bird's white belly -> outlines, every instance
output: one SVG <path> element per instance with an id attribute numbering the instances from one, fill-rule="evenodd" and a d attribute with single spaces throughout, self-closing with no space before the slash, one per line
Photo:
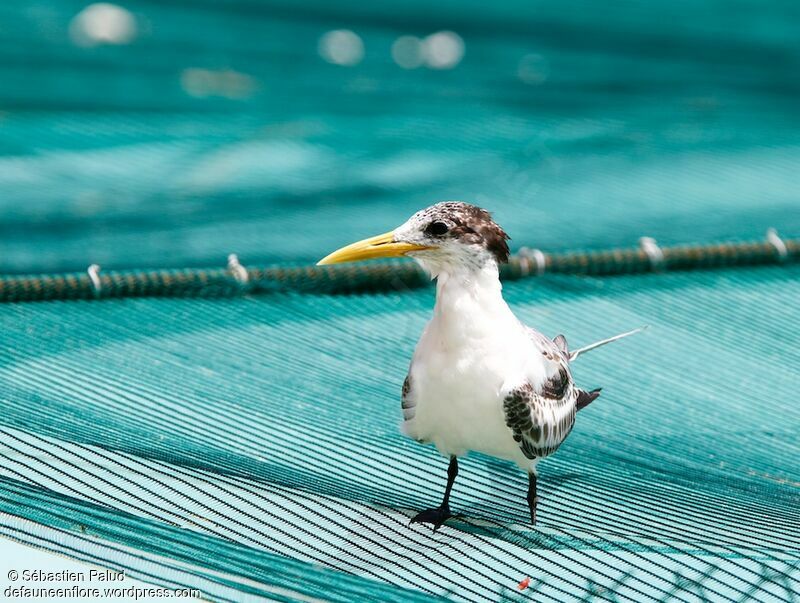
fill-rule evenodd
<path id="1" fill-rule="evenodd" d="M 503 405 L 503 390 L 518 358 L 504 350 L 497 349 L 488 354 L 484 345 L 464 347 L 457 353 L 427 347 L 417 354 L 411 370 L 412 394 L 414 398 L 414 417 L 404 423 L 405 433 L 414 439 L 433 443 L 442 455 L 463 455 L 470 450 L 517 462 L 522 466 L 530 466 L 531 462 L 525 458 L 506 424 Z"/>

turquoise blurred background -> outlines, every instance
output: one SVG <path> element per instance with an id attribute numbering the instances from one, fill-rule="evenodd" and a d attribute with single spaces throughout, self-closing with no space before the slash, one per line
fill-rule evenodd
<path id="1" fill-rule="evenodd" d="M 491 209 L 513 237 L 513 246 L 537 246 L 549 251 L 631 246 L 640 235 L 652 235 L 665 244 L 760 238 L 770 225 L 790 237 L 800 232 L 797 190 L 800 179 L 800 4 L 792 0 L 517 1 L 359 2 L 224 0 L 127 1 L 119 4 L 96 4 L 67 0 L 16 0 L 0 4 L 0 272 L 77 271 L 96 261 L 105 269 L 152 266 L 221 266 L 232 251 L 246 264 L 311 262 L 350 239 L 388 230 L 419 208 L 441 199 L 469 200 Z"/>

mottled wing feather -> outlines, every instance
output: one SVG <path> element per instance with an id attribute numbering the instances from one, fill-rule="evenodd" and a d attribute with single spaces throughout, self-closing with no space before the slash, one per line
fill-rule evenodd
<path id="1" fill-rule="evenodd" d="M 552 341 L 537 331 L 528 327 L 528 332 L 531 338 L 541 351 L 545 359 L 553 363 L 550 367 L 550 372 L 557 372 L 557 374 L 544 384 L 542 391 L 548 398 L 560 398 L 566 395 L 567 391 L 566 386 L 573 384 L 569 366 L 571 359 L 567 341 L 563 334 L 557 335 Z M 583 409 L 600 396 L 601 389 L 595 389 L 591 391 L 587 391 L 573 387 L 577 410 Z"/>
<path id="2" fill-rule="evenodd" d="M 540 333 L 534 329 L 527 327 L 528 334 L 539 349 L 544 357 L 551 361 L 560 363 L 564 360 L 564 364 L 568 364 L 569 360 L 569 355 L 567 343 L 565 338 L 562 334 L 552 340 Z"/>
<path id="3" fill-rule="evenodd" d="M 559 350 L 565 357 L 569 358 L 569 354 L 568 345 L 565 336 L 562 334 L 558 334 L 553 340 L 553 342 Z"/>
<path id="4" fill-rule="evenodd" d="M 576 410 L 574 388 L 570 386 L 566 397 L 559 399 L 551 399 L 535 391 L 531 383 L 526 383 L 508 393 L 504 400 L 504 409 L 506 423 L 524 455 L 530 459 L 545 457 L 555 452 L 570 432 L 574 424 Z"/>
<path id="5" fill-rule="evenodd" d="M 529 335 L 543 356 L 547 367 L 547 373 L 552 376 L 543 384 L 541 392 L 546 397 L 552 399 L 562 399 L 567 395 L 572 385 L 572 378 L 569 366 L 569 354 L 566 340 L 563 335 L 556 336 L 555 340 L 551 340 L 534 329 L 528 328 Z"/>
<path id="6" fill-rule="evenodd" d="M 529 334 L 544 358 L 550 377 L 542 383 L 535 385 L 529 382 L 523 384 L 509 392 L 504 399 L 504 408 L 506 423 L 524 455 L 530 459 L 545 457 L 555 452 L 570 432 L 574 424 L 576 409 L 576 403 L 579 390 L 574 385 L 569 367 L 569 354 L 565 338 L 559 335 L 554 342 L 533 329 L 529 329 Z"/>
<path id="7" fill-rule="evenodd" d="M 569 372 L 565 364 L 560 364 L 556 374 L 544 382 L 541 388 L 541 392 L 542 396 L 548 399 L 558 401 L 562 401 L 569 395 L 572 382 Z"/>
<path id="8" fill-rule="evenodd" d="M 404 421 L 408 421 L 414 418 L 415 414 L 415 402 L 413 402 L 411 395 L 411 378 L 409 373 L 405 379 L 402 386 L 401 405 L 403 413 L 403 417 Z"/>

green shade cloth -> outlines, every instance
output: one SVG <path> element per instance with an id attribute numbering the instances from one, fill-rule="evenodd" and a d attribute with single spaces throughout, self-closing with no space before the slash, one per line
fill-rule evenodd
<path id="1" fill-rule="evenodd" d="M 526 525 L 525 478 L 517 469 L 485 457 L 466 458 L 451 503 L 468 517 L 432 536 L 428 527 L 407 525 L 413 512 L 436 503 L 444 486 L 445 460 L 399 435 L 399 390 L 414 343 L 430 311 L 432 291 L 360 296 L 279 295 L 229 300 L 118 300 L 4 305 L 0 382 L 4 401 L 0 509 L 39 524 L 34 535 L 77 538 L 113 564 L 123 563 L 113 547 L 133 548 L 155 558 L 156 567 L 173 568 L 190 562 L 179 583 L 257 581 L 254 592 L 279 587 L 307 595 L 346 601 L 357 588 L 386 599 L 411 597 L 404 589 L 467 600 L 502 598 L 528 575 L 542 597 L 557 600 L 584 595 L 595 587 L 613 587 L 621 599 L 687 597 L 701 588 L 713 599 L 787 600 L 799 581 L 800 521 L 798 514 L 798 376 L 800 268 L 792 267 L 612 278 L 545 277 L 506 285 L 507 296 L 522 319 L 550 334 L 564 331 L 575 346 L 645 323 L 649 332 L 579 359 L 574 368 L 580 384 L 605 387 L 601 399 L 579 415 L 575 430 L 558 454 L 541 464 L 540 523 L 535 530 Z M 169 572 L 149 570 L 161 582 L 172 583 Z M 3 533 L 29 540 L 7 525 Z M 128 560 L 131 576 L 142 565 Z"/>

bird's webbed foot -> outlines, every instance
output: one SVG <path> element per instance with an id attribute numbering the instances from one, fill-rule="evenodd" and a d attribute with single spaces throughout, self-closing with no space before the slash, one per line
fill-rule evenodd
<path id="1" fill-rule="evenodd" d="M 458 513 L 454 515 L 451 511 L 448 504 L 443 504 L 438 507 L 424 510 L 422 511 L 412 518 L 410 523 L 428 523 L 433 525 L 433 532 L 437 531 L 440 526 L 446 521 L 451 518 L 458 518 L 463 517 L 463 514 Z"/>

